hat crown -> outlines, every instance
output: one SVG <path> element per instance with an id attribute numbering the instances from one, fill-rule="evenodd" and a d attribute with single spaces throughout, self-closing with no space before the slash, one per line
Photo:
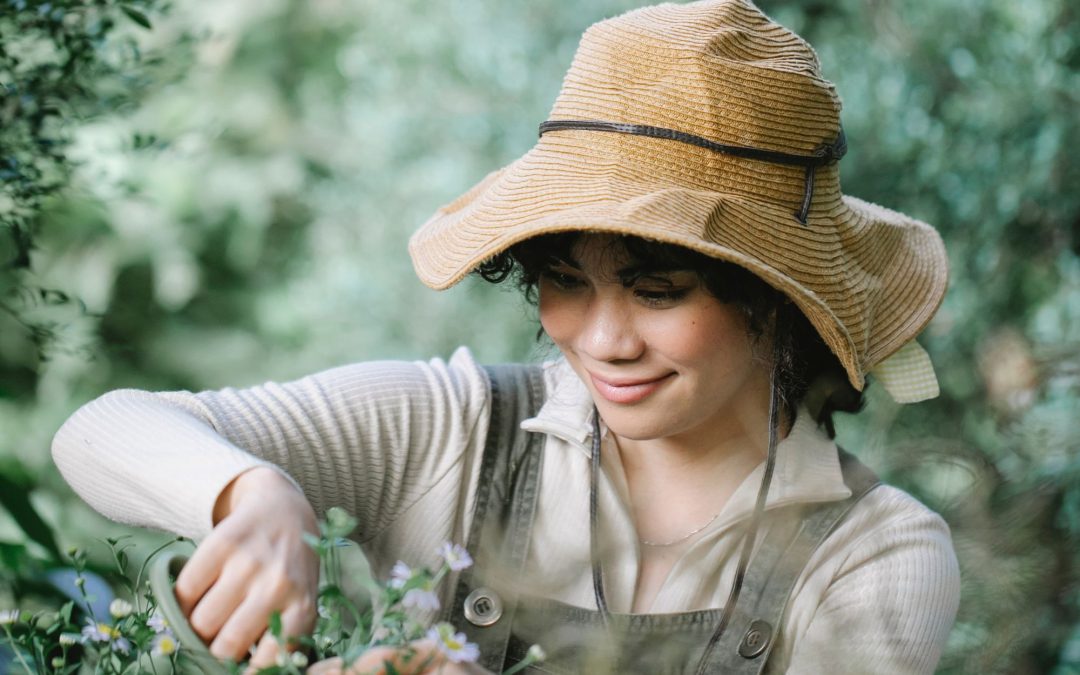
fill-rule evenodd
<path id="1" fill-rule="evenodd" d="M 767 18 L 752 3 L 741 0 L 707 0 L 683 5 L 669 4 L 646 7 L 594 24 L 584 34 L 549 120 L 597 120 L 664 127 L 723 143 L 807 155 L 838 137 L 840 104 L 833 85 L 821 77 L 818 59 L 812 48 L 794 33 Z"/>

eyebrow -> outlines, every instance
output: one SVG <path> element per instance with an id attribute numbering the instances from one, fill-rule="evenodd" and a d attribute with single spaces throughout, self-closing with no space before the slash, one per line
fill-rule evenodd
<path id="1" fill-rule="evenodd" d="M 576 270 L 582 271 L 580 263 L 571 257 L 565 257 L 557 255 L 550 255 L 548 262 L 550 264 L 564 264 Z"/>

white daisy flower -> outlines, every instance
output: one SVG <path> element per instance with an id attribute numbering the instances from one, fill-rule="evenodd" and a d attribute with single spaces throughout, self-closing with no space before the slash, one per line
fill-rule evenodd
<path id="1" fill-rule="evenodd" d="M 152 653 L 155 655 L 169 656 L 173 654 L 179 649 L 180 645 L 171 631 L 165 630 L 156 636 L 152 644 Z"/>
<path id="2" fill-rule="evenodd" d="M 427 637 L 435 642 L 437 647 L 442 654 L 453 663 L 474 662 L 479 658 L 479 647 L 474 643 L 468 642 L 464 633 L 456 632 L 452 624 L 442 622 L 428 630 Z"/>
<path id="3" fill-rule="evenodd" d="M 438 548 L 438 553 L 443 559 L 452 571 L 459 571 L 468 568 L 473 564 L 473 559 L 463 546 L 449 542 L 445 542 Z"/>

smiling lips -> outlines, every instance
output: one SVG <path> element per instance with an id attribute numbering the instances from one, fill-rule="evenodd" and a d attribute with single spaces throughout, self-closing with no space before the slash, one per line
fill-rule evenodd
<path id="1" fill-rule="evenodd" d="M 594 387 L 599 394 L 606 400 L 614 403 L 625 404 L 631 404 L 636 403 L 648 397 L 663 385 L 674 373 L 650 380 L 603 380 L 593 373 L 589 373 Z"/>

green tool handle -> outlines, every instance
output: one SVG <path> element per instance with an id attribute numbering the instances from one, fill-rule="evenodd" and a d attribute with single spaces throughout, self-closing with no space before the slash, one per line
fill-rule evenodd
<path id="1" fill-rule="evenodd" d="M 174 592 L 173 580 L 188 561 L 188 556 L 179 553 L 166 551 L 159 555 L 152 564 L 149 576 L 150 586 L 156 600 L 158 609 L 180 644 L 180 654 L 186 661 L 185 665 L 189 666 L 202 675 L 230 675 L 230 671 L 224 664 L 211 654 L 208 648 L 194 631 L 181 609 Z"/>

